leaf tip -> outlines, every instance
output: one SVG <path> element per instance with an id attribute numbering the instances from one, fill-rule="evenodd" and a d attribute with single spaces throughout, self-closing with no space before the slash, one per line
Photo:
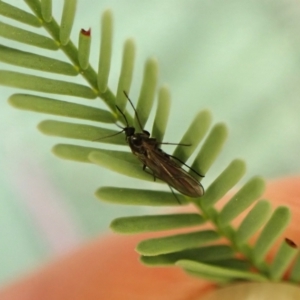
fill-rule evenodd
<path id="1" fill-rule="evenodd" d="M 296 243 L 292 240 L 288 238 L 285 238 L 285 242 L 291 247 L 296 249 L 297 248 L 298 248 Z"/>
<path id="2" fill-rule="evenodd" d="M 82 28 L 80 32 L 82 35 L 89 37 L 91 36 L 91 28 L 90 28 L 87 30 L 86 30 Z"/>

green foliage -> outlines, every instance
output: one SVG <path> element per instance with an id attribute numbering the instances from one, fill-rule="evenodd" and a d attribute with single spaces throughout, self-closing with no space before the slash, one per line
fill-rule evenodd
<path id="1" fill-rule="evenodd" d="M 202 224 L 206 221 L 204 219 L 201 215 L 193 213 L 188 213 L 184 214 L 183 213 L 179 214 L 159 215 L 148 216 L 128 217 L 115 219 L 111 224 L 111 228 L 116 231 L 120 233 L 127 233 L 131 234 L 134 233 L 149 232 L 165 230 L 194 226 Z"/>
<path id="2" fill-rule="evenodd" d="M 113 230 L 122 234 L 131 234 L 167 230 L 184 229 L 180 234 L 171 233 L 163 236 L 142 241 L 137 246 L 137 250 L 141 255 L 141 261 L 149 266 L 174 265 L 181 267 L 189 274 L 206 278 L 222 284 L 236 280 L 266 281 L 271 280 L 283 280 L 285 272 L 295 258 L 295 264 L 287 280 L 294 282 L 300 282 L 300 259 L 297 250 L 291 242 L 283 241 L 275 257 L 271 263 L 265 261 L 266 256 L 275 242 L 282 239 L 282 234 L 290 221 L 290 210 L 286 207 L 278 207 L 273 213 L 270 204 L 267 200 L 259 200 L 264 190 L 264 180 L 259 177 L 251 178 L 220 210 L 215 207 L 219 200 L 239 182 L 246 172 L 245 162 L 235 158 L 207 188 L 203 197 L 193 199 L 183 195 L 174 195 L 170 192 L 112 187 L 101 187 L 96 192 L 96 197 L 108 202 L 126 205 L 173 206 L 192 204 L 200 212 L 120 218 L 110 223 Z M 19 109 L 89 121 L 107 123 L 126 122 L 116 109 L 116 104 L 124 113 L 129 124 L 141 131 L 136 117 L 129 114 L 126 108 L 127 100 L 122 91 L 130 92 L 135 54 L 134 42 L 130 39 L 124 42 L 123 58 L 117 91 L 113 93 L 108 86 L 112 51 L 112 40 L 113 28 L 112 13 L 108 10 L 103 13 L 101 25 L 101 43 L 97 73 L 89 63 L 89 57 L 91 41 L 90 32 L 82 30 L 79 34 L 78 48 L 69 40 L 75 15 L 76 1 L 65 1 L 61 21 L 59 25 L 52 16 L 50 0 L 26 0 L 33 13 L 28 13 L 0 0 L 0 14 L 31 26 L 44 28 L 49 36 L 39 34 L 0 22 L 0 35 L 11 40 L 52 51 L 60 49 L 69 61 L 62 61 L 46 56 L 0 45 L 0 60 L 5 63 L 44 72 L 72 76 L 69 81 L 12 71 L 0 71 L 0 84 L 32 91 L 90 99 L 101 98 L 108 106 L 107 110 L 60 100 L 29 94 L 15 94 L 10 97 L 9 103 Z M 152 177 L 143 171 L 141 163 L 129 152 L 97 148 L 96 144 L 103 143 L 125 145 L 124 136 L 118 135 L 106 138 L 118 132 L 88 124 L 51 120 L 45 120 L 38 125 L 39 130 L 45 134 L 60 137 L 90 141 L 95 141 L 95 147 L 87 147 L 69 144 L 59 144 L 54 146 L 53 153 L 63 159 L 96 164 L 121 174 L 142 180 L 153 181 Z M 200 174 L 205 175 L 217 158 L 228 136 L 226 124 L 220 123 L 211 127 L 211 112 L 204 110 L 198 113 L 181 139 L 180 144 L 190 144 L 190 148 L 179 144 L 173 154 L 185 164 L 201 143 L 201 147 L 191 164 L 192 168 Z M 157 108 L 151 134 L 161 143 L 165 133 L 171 102 L 169 90 L 165 85 L 157 89 L 158 75 L 158 65 L 156 60 L 152 58 L 146 60 L 140 94 L 136 108 L 143 128 L 146 123 L 158 93 Z M 88 82 L 84 85 L 72 83 L 73 76 L 81 76 Z M 232 222 L 244 212 L 245 215 L 237 227 L 233 227 Z M 253 247 L 249 245 L 249 241 L 255 235 L 259 235 Z M 213 224 L 213 229 L 201 229 L 202 224 Z M 158 184 L 164 183 L 157 179 Z"/>
<path id="3" fill-rule="evenodd" d="M 216 231 L 212 230 L 202 230 L 204 231 L 199 231 L 182 234 L 178 234 L 170 236 L 159 238 L 155 238 L 146 240 L 139 243 L 137 247 L 137 251 L 141 254 L 147 256 L 153 256 L 163 254 L 173 253 L 179 251 L 187 249 L 192 249 L 207 244 L 208 242 L 218 240 L 220 237 Z"/>
<path id="4" fill-rule="evenodd" d="M 190 204 L 187 198 L 182 195 L 176 195 L 177 199 L 169 192 L 165 192 L 149 190 L 132 189 L 126 188 L 106 187 L 102 187 L 96 191 L 96 196 L 100 199 L 111 203 L 115 203 L 127 205 L 137 205 L 160 206 L 178 206 L 178 201 L 183 205 Z M 135 170 L 137 174 L 133 177 L 140 178 L 145 175 L 145 172 L 142 172 L 139 164 L 139 170 L 137 169 Z M 145 176 L 145 180 L 152 180 L 148 178 L 151 176 Z M 114 227 L 113 230 L 117 231 Z"/>
<path id="5" fill-rule="evenodd" d="M 233 259 L 235 254 L 231 247 L 224 245 L 213 245 L 209 246 L 204 246 L 199 248 L 189 249 L 185 250 L 166 254 L 151 256 L 141 256 L 141 261 L 145 264 L 149 266 L 165 265 L 166 266 L 175 264 L 178 260 L 183 259 L 187 259 L 199 262 L 204 262 L 214 264 L 214 263 L 226 260 Z"/>
<path id="6" fill-rule="evenodd" d="M 242 271 L 230 268 L 215 266 L 207 264 L 197 262 L 189 260 L 178 260 L 175 264 L 183 268 L 184 270 L 193 272 L 195 276 L 196 275 L 207 278 L 206 276 L 215 277 L 218 281 L 222 282 L 231 281 L 234 279 L 244 280 L 257 281 L 263 282 L 268 280 L 268 278 L 262 275 L 247 271 Z"/>

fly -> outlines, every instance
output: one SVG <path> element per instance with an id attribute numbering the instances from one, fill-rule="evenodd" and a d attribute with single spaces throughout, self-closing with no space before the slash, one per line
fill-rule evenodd
<path id="1" fill-rule="evenodd" d="M 186 164 L 176 157 L 173 156 L 166 153 L 158 146 L 162 144 L 155 139 L 157 138 L 150 137 L 150 133 L 142 128 L 136 109 L 125 91 L 124 93 L 134 110 L 137 120 L 142 132 L 136 133 L 135 131 L 135 127 L 129 125 L 128 121 L 125 115 L 117 105 L 116 107 L 120 113 L 124 118 L 126 125 L 120 133 L 125 132 L 126 140 L 132 152 L 143 164 L 143 170 L 147 172 L 146 167 L 152 172 L 149 172 L 155 179 L 158 178 L 167 183 L 171 187 L 183 194 L 190 197 L 194 197 L 194 198 L 203 196 L 204 192 L 203 187 L 199 181 L 182 168 L 178 161 L 188 167 Z M 196 171 L 189 167 L 194 173 L 203 178 L 203 176 L 197 173 Z"/>

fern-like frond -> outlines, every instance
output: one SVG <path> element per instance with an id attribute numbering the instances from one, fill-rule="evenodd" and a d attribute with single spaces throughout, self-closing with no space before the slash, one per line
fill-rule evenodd
<path id="1" fill-rule="evenodd" d="M 76 123 L 76 119 L 105 123 L 126 123 L 116 106 L 124 113 L 129 124 L 139 131 L 143 129 L 146 124 L 157 94 L 157 108 L 151 134 L 162 144 L 170 110 L 171 97 L 167 86 L 157 88 L 158 76 L 158 62 L 152 58 L 146 60 L 140 93 L 136 107 L 139 119 L 126 110 L 127 99 L 122 91 L 129 93 L 132 82 L 135 53 L 134 42 L 130 39 L 124 42 L 123 57 L 117 90 L 113 93 L 109 87 L 109 78 L 112 55 L 112 43 L 113 25 L 112 14 L 109 9 L 103 13 L 101 25 L 101 42 L 97 73 L 89 62 L 91 39 L 91 30 L 83 30 L 79 33 L 78 48 L 73 44 L 70 38 L 76 7 L 76 1 L 65 1 L 61 20 L 59 25 L 52 15 L 52 4 L 50 0 L 25 0 L 32 11 L 31 14 L 0 0 L 0 14 L 33 27 L 42 27 L 47 33 L 40 34 L 1 22 L 0 27 L 0 36 L 20 43 L 53 51 L 61 50 L 69 61 L 61 61 L 54 58 L 0 45 L 0 61 L 23 68 L 21 72 L 0 70 L 0 84 L 34 92 L 41 92 L 49 94 L 66 95 L 89 100 L 100 98 L 109 106 L 107 110 L 32 94 L 15 94 L 10 97 L 9 103 L 19 109 L 72 118 L 73 122 L 46 120 L 40 123 L 38 127 L 42 133 L 54 136 L 87 141 L 94 141 L 94 147 L 85 147 L 74 144 L 57 144 L 51 151 L 60 158 L 99 165 L 116 172 L 140 180 L 153 181 L 153 177 L 142 170 L 142 166 L 136 157 L 127 151 L 101 149 L 97 145 L 101 143 L 125 145 L 124 137 L 116 131 L 89 124 Z M 264 179 L 255 176 L 243 185 L 220 210 L 215 207 L 221 198 L 239 183 L 246 171 L 245 162 L 235 158 L 205 190 L 204 196 L 199 198 L 190 198 L 184 195 L 146 189 L 133 189 L 117 187 L 101 187 L 96 192 L 96 197 L 108 202 L 129 205 L 173 206 L 193 204 L 200 212 L 119 218 L 110 223 L 114 231 L 124 234 L 182 229 L 187 230 L 179 234 L 171 234 L 142 241 L 137 245 L 137 250 L 141 255 L 141 261 L 149 266 L 166 265 L 175 265 L 184 269 L 187 273 L 223 283 L 239 280 L 264 281 L 271 280 L 283 280 L 285 272 L 299 252 L 289 240 L 283 240 L 275 257 L 271 263 L 266 261 L 266 256 L 273 245 L 281 236 L 290 221 L 290 210 L 286 207 L 279 207 L 272 212 L 270 202 L 260 198 L 264 191 Z M 206 176 L 221 151 L 228 136 L 228 131 L 225 123 L 212 124 L 211 112 L 203 110 L 196 115 L 173 153 L 182 163 L 191 165 L 190 174 L 196 178 L 195 172 Z M 300 261 L 299 255 L 287 280 L 294 282 L 300 282 Z M 69 81 L 47 78 L 49 73 L 69 76 Z M 233 221 L 245 211 L 248 211 L 238 227 L 232 225 Z M 81 76 L 86 80 L 86 84 L 77 84 L 72 82 L 73 76 Z M 28 75 L 25 68 L 44 72 L 45 75 Z M 204 223 L 213 224 L 213 229 L 201 229 Z M 259 234 L 253 247 L 249 242 L 250 238 Z M 199 149 L 192 162 L 189 158 Z M 162 184 L 162 180 L 157 180 L 157 184 Z"/>

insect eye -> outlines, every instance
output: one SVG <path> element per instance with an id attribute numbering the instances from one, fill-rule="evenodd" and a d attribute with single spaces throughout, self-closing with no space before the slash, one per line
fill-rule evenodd
<path id="1" fill-rule="evenodd" d="M 135 128 L 133 127 L 128 127 L 124 129 L 126 136 L 133 136 L 135 131 Z"/>
<path id="2" fill-rule="evenodd" d="M 149 137 L 150 137 L 150 133 L 148 131 L 144 130 L 143 129 L 143 133 L 147 135 Z"/>

